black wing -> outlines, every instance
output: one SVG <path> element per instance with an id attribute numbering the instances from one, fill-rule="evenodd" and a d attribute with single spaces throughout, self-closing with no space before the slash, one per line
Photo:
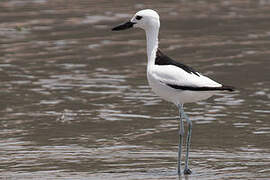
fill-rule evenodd
<path id="1" fill-rule="evenodd" d="M 182 69 L 188 73 L 192 74 L 192 73 L 198 76 L 200 76 L 200 74 L 192 68 L 176 61 L 175 61 L 169 57 L 164 54 L 158 49 L 156 53 L 156 57 L 155 62 L 156 65 L 173 65 L 178 67 Z M 220 87 L 199 87 L 187 86 L 183 86 L 172 84 L 165 84 L 172 88 L 177 89 L 195 91 L 234 91 L 235 89 L 235 88 L 231 86 L 227 86 L 223 85 Z"/>

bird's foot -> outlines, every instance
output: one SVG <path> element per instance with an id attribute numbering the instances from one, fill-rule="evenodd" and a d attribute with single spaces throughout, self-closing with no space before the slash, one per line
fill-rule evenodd
<path id="1" fill-rule="evenodd" d="M 187 175 L 193 174 L 192 173 L 192 171 L 188 168 L 184 170 L 184 174 Z"/>
<path id="2" fill-rule="evenodd" d="M 181 174 L 181 169 L 178 169 L 177 172 L 180 177 Z"/>

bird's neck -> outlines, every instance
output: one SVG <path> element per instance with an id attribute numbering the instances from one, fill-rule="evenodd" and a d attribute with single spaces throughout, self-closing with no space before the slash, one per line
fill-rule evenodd
<path id="1" fill-rule="evenodd" d="M 156 52 L 158 48 L 158 39 L 159 29 L 157 28 L 151 28 L 146 30 L 147 47 L 148 66 L 148 68 L 153 66 L 155 64 Z"/>

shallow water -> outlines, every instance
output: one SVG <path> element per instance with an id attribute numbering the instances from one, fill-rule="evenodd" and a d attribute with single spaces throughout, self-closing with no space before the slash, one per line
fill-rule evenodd
<path id="1" fill-rule="evenodd" d="M 178 123 L 176 107 L 156 97 L 148 86 L 145 73 L 146 68 L 145 36 L 143 30 L 132 30 L 120 32 L 110 32 L 111 27 L 125 21 L 140 9 L 149 8 L 158 10 L 161 17 L 160 46 L 166 54 L 194 68 L 218 81 L 237 87 L 237 91 L 218 95 L 205 101 L 186 105 L 185 110 L 194 123 L 190 159 L 190 164 L 193 174 L 182 179 L 268 179 L 270 175 L 270 84 L 269 79 L 270 65 L 269 61 L 270 51 L 270 1 L 236 0 L 217 1 L 205 0 L 159 2 L 152 0 L 142 4 L 135 1 L 114 1 L 28 0 L 21 1 L 11 0 L 1 0 L 0 5 L 0 84 L 0 179 L 156 179 L 178 179 L 176 172 L 177 163 Z"/>

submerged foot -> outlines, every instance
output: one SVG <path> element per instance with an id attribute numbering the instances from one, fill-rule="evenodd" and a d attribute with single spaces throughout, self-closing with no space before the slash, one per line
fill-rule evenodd
<path id="1" fill-rule="evenodd" d="M 181 169 L 178 169 L 177 173 L 179 174 L 177 175 L 181 175 Z"/>
<path id="2" fill-rule="evenodd" d="M 185 175 L 189 175 L 193 173 L 192 172 L 190 169 L 185 169 L 184 172 Z"/>

